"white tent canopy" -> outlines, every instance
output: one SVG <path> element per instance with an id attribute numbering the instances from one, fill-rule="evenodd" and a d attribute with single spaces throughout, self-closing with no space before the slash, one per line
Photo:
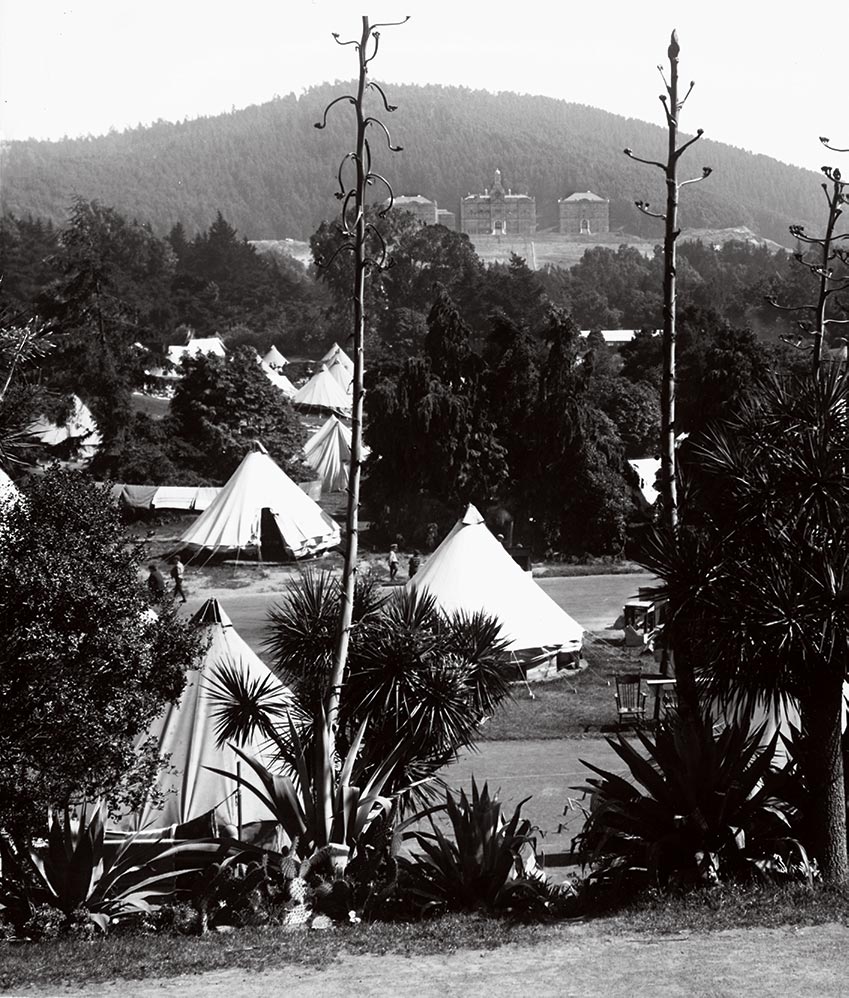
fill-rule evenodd
<path id="1" fill-rule="evenodd" d="M 429 591 L 444 612 L 464 611 L 468 613 L 483 611 L 501 621 L 500 637 L 509 641 L 508 650 L 514 654 L 545 648 L 577 651 L 582 645 L 583 628 L 563 610 L 524 572 L 487 528 L 483 517 L 473 505 L 469 505 L 464 516 L 460 519 L 417 575 L 407 583 L 408 590 Z"/>
<path id="2" fill-rule="evenodd" d="M 322 364 L 319 370 L 297 393 L 292 400 L 295 405 L 309 408 L 349 412 L 351 407 L 351 400 L 347 393 L 329 372 L 326 366 Z"/>
<path id="3" fill-rule="evenodd" d="M 353 370 L 348 368 L 337 356 L 332 361 L 325 365 L 329 373 L 345 392 L 349 399 L 348 403 L 350 406 L 350 397 L 353 393 Z"/>
<path id="4" fill-rule="evenodd" d="M 276 346 L 272 345 L 266 354 L 262 358 L 263 363 L 273 368 L 283 367 L 289 363 L 287 359 L 280 353 Z"/>
<path id="5" fill-rule="evenodd" d="M 660 460 L 656 458 L 647 458 L 645 459 L 630 459 L 629 463 L 639 477 L 639 487 L 646 501 L 651 505 L 657 500 L 658 494 L 655 484 L 660 465 Z"/>
<path id="6" fill-rule="evenodd" d="M 342 350 L 338 343 L 334 343 L 330 350 L 322 357 L 320 362 L 329 366 L 336 359 L 353 374 L 354 366 L 353 360 Z"/>
<path id="7" fill-rule="evenodd" d="M 20 496 L 20 491 L 5 471 L 0 467 L 0 506 L 12 502 Z"/>
<path id="8" fill-rule="evenodd" d="M 263 371 L 275 387 L 279 388 L 288 398 L 293 398 L 297 394 L 297 390 L 287 376 L 274 369 L 263 360 L 260 365 Z"/>
<path id="9" fill-rule="evenodd" d="M 335 416 L 331 416 L 307 442 L 304 447 L 304 462 L 316 471 L 322 483 L 322 492 L 344 491 L 348 486 L 351 451 L 351 431 Z"/>
<path id="10" fill-rule="evenodd" d="M 300 558 L 337 546 L 341 539 L 339 527 L 261 448 L 247 455 L 212 503 L 180 538 L 180 545 L 193 551 L 224 552 L 251 552 L 263 557 L 274 556 L 282 546 L 281 556 Z"/>
<path id="11" fill-rule="evenodd" d="M 126 828 L 161 828 L 184 823 L 214 810 L 220 822 L 237 826 L 239 818 L 235 781 L 210 771 L 209 767 L 235 773 L 238 766 L 243 776 L 253 779 L 253 772 L 228 745 L 218 747 L 216 731 L 216 703 L 210 692 L 215 686 L 215 677 L 222 665 L 237 667 L 253 681 L 270 682 L 284 700 L 292 695 L 241 638 L 216 600 L 210 598 L 192 619 L 209 642 L 199 667 L 188 670 L 186 686 L 178 703 L 169 705 L 138 740 L 139 745 L 152 737 L 156 742 L 158 754 L 169 756 L 169 765 L 157 774 L 157 788 L 164 796 L 164 806 L 159 810 L 147 804 L 139 813 L 129 816 L 121 824 Z M 241 819 L 243 824 L 274 819 L 253 793 L 244 789 L 241 794 Z M 258 734 L 241 749 L 268 765 L 271 754 L 264 738 Z"/>
<path id="12" fill-rule="evenodd" d="M 77 395 L 73 395 L 71 412 L 64 424 L 60 426 L 43 415 L 30 425 L 27 432 L 41 441 L 44 445 L 55 446 L 70 440 L 76 447 L 81 457 L 85 459 L 92 458 L 102 445 L 102 438 L 91 411 Z"/>

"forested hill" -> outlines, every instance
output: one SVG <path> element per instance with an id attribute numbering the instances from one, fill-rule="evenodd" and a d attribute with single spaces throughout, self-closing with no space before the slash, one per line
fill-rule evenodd
<path id="1" fill-rule="evenodd" d="M 338 159 L 353 145 L 352 109 L 345 103 L 334 107 L 327 131 L 313 128 L 327 102 L 347 91 L 346 84 L 323 84 L 298 97 L 291 95 L 227 114 L 177 123 L 161 123 L 94 138 L 6 143 L 2 153 L 2 209 L 64 223 L 73 196 L 96 199 L 165 232 L 179 220 L 190 234 L 205 229 L 218 210 L 247 238 L 307 238 L 323 218 L 333 217 L 339 208 L 333 196 Z M 504 187 L 536 195 L 539 228 L 557 226 L 557 198 L 588 189 L 611 199 L 611 226 L 640 236 L 660 235 L 660 223 L 640 215 L 632 205 L 637 197 L 661 206 L 664 195 L 659 171 L 631 161 L 622 154 L 625 146 L 650 159 L 664 156 L 665 131 L 659 127 L 585 106 L 547 98 L 507 93 L 496 94 L 453 87 L 389 85 L 387 94 L 399 110 L 383 117 L 403 152 L 391 155 L 377 131 L 373 136 L 374 166 L 391 180 L 396 193 L 422 193 L 456 212 L 460 196 L 490 186 L 495 168 L 502 170 Z M 703 138 L 682 160 L 684 175 L 698 176 L 703 164 L 715 169 L 709 181 L 688 188 L 682 198 L 682 224 L 687 227 L 716 228 L 742 225 L 787 246 L 789 224 L 801 221 L 813 232 L 821 228 L 822 195 L 817 174 Z M 816 141 L 814 136 L 799 136 L 799 141 Z M 712 122 L 693 121 L 708 130 Z"/>

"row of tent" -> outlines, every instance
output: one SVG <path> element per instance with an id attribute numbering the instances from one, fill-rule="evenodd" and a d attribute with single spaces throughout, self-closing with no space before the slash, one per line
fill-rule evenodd
<path id="1" fill-rule="evenodd" d="M 292 693 L 241 638 L 217 600 L 211 599 L 193 616 L 193 623 L 204 631 L 206 649 L 202 661 L 187 673 L 186 686 L 179 702 L 168 706 L 139 738 L 139 745 L 152 737 L 160 754 L 169 757 L 169 766 L 157 772 L 157 797 L 165 801 L 161 810 L 148 805 L 120 822 L 124 831 L 146 828 L 153 830 L 186 823 L 213 812 L 218 823 L 235 827 L 274 819 L 254 793 L 244 792 L 238 798 L 235 783 L 226 773 L 239 773 L 243 779 L 254 780 L 253 772 L 242 764 L 230 744 L 218 745 L 218 693 L 229 670 L 245 672 L 251 684 L 264 684 L 284 705 L 292 700 Z M 479 512 L 471 505 L 420 572 L 407 583 L 407 589 L 430 593 L 444 612 L 462 611 L 469 615 L 481 609 L 499 618 L 510 656 L 517 661 L 539 649 L 579 649 L 584 630 L 517 566 L 486 526 Z M 776 710 L 754 703 L 754 724 L 766 723 L 765 738 L 799 720 L 792 702 Z M 715 704 L 715 716 L 729 722 L 751 717 L 744 702 Z M 242 749 L 268 766 L 270 759 L 268 742 L 257 732 Z M 849 691 L 849 685 L 844 684 L 844 699 Z"/>
<path id="2" fill-rule="evenodd" d="M 232 826 L 270 820 L 271 816 L 253 793 L 243 793 L 238 804 L 233 781 L 221 773 L 241 771 L 242 778 L 254 779 L 229 744 L 218 745 L 216 692 L 226 671 L 236 669 L 246 673 L 251 683 L 265 684 L 284 704 L 292 694 L 242 639 L 217 601 L 211 598 L 195 615 L 192 622 L 204 631 L 206 652 L 197 668 L 188 671 L 186 687 L 178 704 L 169 705 L 139 739 L 139 744 L 152 737 L 160 754 L 168 754 L 170 765 L 157 774 L 157 796 L 165 802 L 159 811 L 147 806 L 122 822 L 124 829 L 161 828 L 185 823 L 213 811 L 218 822 Z M 560 651 L 580 652 L 584 629 L 564 611 L 517 565 L 487 527 L 480 513 L 471 505 L 418 574 L 406 584 L 409 590 L 429 592 L 444 613 L 484 611 L 498 618 L 510 661 L 521 663 Z M 268 765 L 268 743 L 259 733 L 242 749 Z"/>
<path id="3" fill-rule="evenodd" d="M 317 495 L 345 490 L 348 486 L 351 451 L 351 430 L 332 414 L 325 423 L 312 435 L 304 446 L 304 462 L 316 472 Z M 163 509 L 205 512 L 222 492 L 222 488 L 207 486 L 164 486 L 117 484 L 112 486 L 112 496 L 123 508 L 135 510 Z M 309 496 L 313 483 L 305 483 L 297 486 Z M 294 495 L 287 485 L 283 495 Z"/>
<path id="4" fill-rule="evenodd" d="M 308 411 L 325 411 L 350 413 L 353 375 L 353 362 L 337 343 L 320 359 L 318 371 L 298 390 L 283 371 L 289 362 L 274 345 L 259 360 L 263 371 L 272 383 L 298 406 Z M 205 354 L 224 357 L 227 351 L 223 341 L 218 337 L 194 338 L 184 345 L 176 345 L 167 347 L 167 359 L 175 369 L 184 358 Z M 180 375 L 177 371 L 154 368 L 146 372 L 151 376 L 168 380 L 178 380 Z"/>

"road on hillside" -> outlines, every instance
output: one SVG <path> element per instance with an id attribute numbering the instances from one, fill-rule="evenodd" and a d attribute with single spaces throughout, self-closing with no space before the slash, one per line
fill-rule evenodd
<path id="1" fill-rule="evenodd" d="M 588 631 L 603 631 L 612 628 L 626 601 L 637 594 L 639 588 L 653 584 L 654 578 L 649 573 L 548 578 L 538 580 L 539 586 Z M 280 593 L 242 594 L 235 591 L 222 596 L 220 601 L 240 635 L 261 657 L 268 608 L 280 599 Z M 186 608 L 192 614 L 203 601 L 199 598 L 190 598 Z M 191 569 L 186 574 L 187 589 L 191 594 Z"/>

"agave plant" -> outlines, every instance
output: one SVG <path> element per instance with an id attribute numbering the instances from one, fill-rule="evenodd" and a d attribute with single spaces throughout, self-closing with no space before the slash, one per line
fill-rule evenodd
<path id="1" fill-rule="evenodd" d="M 724 878 L 767 869 L 769 858 L 790 846 L 797 852 L 805 853 L 790 835 L 789 806 L 775 794 L 771 770 L 778 734 L 764 747 L 763 726 L 750 733 L 747 726 L 729 725 L 717 734 L 710 719 L 673 722 L 658 729 L 654 739 L 638 731 L 639 747 L 632 745 L 621 735 L 607 741 L 629 769 L 627 778 L 582 762 L 598 776 L 588 778 L 586 787 L 577 788 L 594 795 L 589 819 L 576 841 L 594 867 L 593 878 L 598 881 L 665 886 L 672 881 L 709 884 Z"/>
<path id="2" fill-rule="evenodd" d="M 5 839 L 2 844 L 2 877 L 0 881 L 0 905 L 5 907 L 13 921 L 22 924 L 33 910 L 46 905 L 56 909 L 69 919 L 73 912 L 84 910 L 91 921 L 104 932 L 112 921 L 134 913 L 150 913 L 154 903 L 170 896 L 174 892 L 175 860 L 190 854 L 193 862 L 220 849 L 219 844 L 188 840 L 176 842 L 169 839 L 142 839 L 142 832 L 129 836 L 114 848 L 105 841 L 106 804 L 96 805 L 89 820 L 88 807 L 84 802 L 76 821 L 66 808 L 63 822 L 54 814 L 51 818 L 46 848 L 19 845 Z M 203 866 L 179 867 L 179 873 L 194 872 Z"/>
<path id="3" fill-rule="evenodd" d="M 546 911 L 550 892 L 544 880 L 530 871 L 535 868 L 535 830 L 527 819 L 521 817 L 521 810 L 528 798 L 519 803 L 509 820 L 504 819 L 501 803 L 490 795 L 487 783 L 480 792 L 473 778 L 471 798 L 461 789 L 458 800 L 448 791 L 444 807 L 453 832 L 453 841 L 429 815 L 431 832 L 414 831 L 409 834 L 423 852 L 399 859 L 400 872 L 406 886 L 423 912 L 488 910 L 493 911 L 520 910 L 541 913 Z"/>
<path id="4" fill-rule="evenodd" d="M 375 818 L 391 806 L 391 798 L 380 794 L 398 763 L 398 752 L 391 753 L 367 778 L 357 764 L 366 724 L 361 725 L 345 758 L 337 772 L 335 751 L 323 710 L 315 720 L 311 751 L 304 745 L 292 718 L 288 717 L 288 740 L 277 739 L 291 776 L 273 773 L 257 759 L 232 744 L 233 749 L 247 764 L 258 779 L 259 785 L 241 774 L 209 768 L 231 779 L 258 797 L 282 827 L 298 857 L 306 860 L 321 848 L 330 847 L 336 852 L 338 868 L 343 869 L 361 837 Z M 362 787 L 354 784 L 362 776 Z"/>

